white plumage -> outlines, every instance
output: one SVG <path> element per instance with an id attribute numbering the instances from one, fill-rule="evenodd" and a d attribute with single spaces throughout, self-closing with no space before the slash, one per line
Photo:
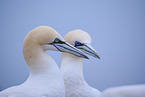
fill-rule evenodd
<path id="1" fill-rule="evenodd" d="M 62 56 L 61 71 L 62 71 L 65 84 L 65 87 L 66 97 L 98 97 L 101 93 L 100 91 L 88 85 L 84 78 L 83 73 L 83 69 L 82 58 L 77 57 L 73 55 L 66 53 L 62 53 L 62 54 L 61 58 Z M 90 45 L 91 42 L 91 38 L 88 33 L 85 32 L 81 30 L 75 30 L 70 32 L 63 38 L 67 41 L 67 42 L 78 48 L 86 53 L 95 57 L 99 57 L 97 53 Z"/>
<path id="2" fill-rule="evenodd" d="M 30 71 L 30 75 L 26 82 L 18 86 L 14 86 L 7 89 L 1 92 L 0 93 L 0 97 L 65 97 L 65 90 L 64 81 L 61 73 L 55 61 L 49 56 L 45 53 L 45 50 L 57 50 L 70 53 L 76 55 L 80 57 L 86 57 L 81 51 L 76 48 L 73 47 L 64 41 L 64 39 L 53 29 L 47 26 L 41 26 L 29 32 L 24 41 L 23 46 L 23 53 L 25 60 L 29 67 Z M 63 41 L 63 45 L 62 43 Z"/>

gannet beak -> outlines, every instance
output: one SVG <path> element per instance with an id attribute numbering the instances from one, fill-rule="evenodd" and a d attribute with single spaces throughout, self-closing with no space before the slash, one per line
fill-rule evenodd
<path id="1" fill-rule="evenodd" d="M 54 41 L 54 42 L 43 45 L 44 50 L 50 50 L 64 52 L 72 54 L 76 56 L 84 58 L 89 59 L 82 51 L 71 45 L 63 40 L 62 42 L 60 39 L 56 38 Z"/>
<path id="2" fill-rule="evenodd" d="M 93 47 L 89 44 L 84 44 L 81 46 L 75 46 L 82 51 L 87 54 L 95 57 L 96 58 L 100 59 L 99 55 L 98 54 Z"/>
<path id="3" fill-rule="evenodd" d="M 57 50 L 61 52 L 65 52 L 70 53 L 79 57 L 80 57 L 84 58 L 89 59 L 83 52 L 73 46 L 66 42 L 62 43 L 58 44 L 60 43 L 55 44 L 54 42 L 53 47 L 54 45 L 57 49 Z"/>

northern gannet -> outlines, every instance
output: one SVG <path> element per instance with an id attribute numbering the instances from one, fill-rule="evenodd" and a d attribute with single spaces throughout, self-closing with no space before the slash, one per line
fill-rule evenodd
<path id="1" fill-rule="evenodd" d="M 61 72 L 56 63 L 52 58 L 45 53 L 46 50 L 54 50 L 63 52 L 67 52 L 75 55 L 80 57 L 87 58 L 81 51 L 76 48 L 72 46 L 66 42 L 64 40 L 53 28 L 46 26 L 40 26 L 29 32 L 24 40 L 23 47 L 23 52 L 24 58 L 30 70 L 30 75 L 29 77 L 23 84 L 16 86 L 11 87 L 1 92 L 0 93 L 0 97 L 65 97 L 65 90 L 64 81 Z"/>
<path id="2" fill-rule="evenodd" d="M 65 92 L 66 97 L 98 97 L 101 93 L 100 91 L 88 85 L 86 81 L 84 79 L 83 73 L 83 69 L 82 58 L 80 58 L 76 56 L 66 53 L 62 53 L 61 56 L 62 60 L 61 67 L 61 72 L 62 72 L 65 84 Z M 90 44 L 91 43 L 91 39 L 90 35 L 86 32 L 81 30 L 73 30 L 65 35 L 64 39 L 69 43 L 74 46 L 86 53 L 100 59 L 99 55 L 97 53 Z"/>
<path id="3" fill-rule="evenodd" d="M 140 84 L 138 85 L 133 85 L 121 86 L 110 88 L 107 89 L 103 91 L 100 97 L 145 97 L 145 84 Z"/>

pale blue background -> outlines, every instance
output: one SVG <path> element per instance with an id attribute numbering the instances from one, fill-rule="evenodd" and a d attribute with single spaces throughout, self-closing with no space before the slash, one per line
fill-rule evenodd
<path id="1" fill-rule="evenodd" d="M 28 68 L 24 60 L 22 50 L 22 44 L 25 37 L 28 32 L 36 27 L 41 25 L 45 25 L 50 26 L 57 30 L 63 37 L 68 32 L 75 29 L 81 29 L 88 32 L 92 38 L 92 46 L 100 53 L 101 61 L 91 56 L 89 60 L 84 59 L 84 75 L 86 80 L 88 84 L 100 90 L 114 86 L 126 85 L 135 84 L 141 84 L 145 83 L 145 0 L 71 0 L 73 1 L 68 0 L 64 1 L 65 0 L 0 0 L 0 91 L 11 86 L 20 84 L 24 82 L 27 78 L 29 74 Z M 52 56 L 59 65 L 60 66 L 61 59 L 60 52 L 48 52 L 48 54 Z"/>

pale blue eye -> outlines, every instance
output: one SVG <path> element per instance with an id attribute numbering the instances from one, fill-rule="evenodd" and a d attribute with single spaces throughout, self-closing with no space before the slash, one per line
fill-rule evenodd
<path id="1" fill-rule="evenodd" d="M 80 42 L 76 41 L 75 44 L 77 46 L 81 44 Z"/>
<path id="2" fill-rule="evenodd" d="M 55 42 L 59 42 L 60 41 L 57 37 L 54 41 Z"/>

